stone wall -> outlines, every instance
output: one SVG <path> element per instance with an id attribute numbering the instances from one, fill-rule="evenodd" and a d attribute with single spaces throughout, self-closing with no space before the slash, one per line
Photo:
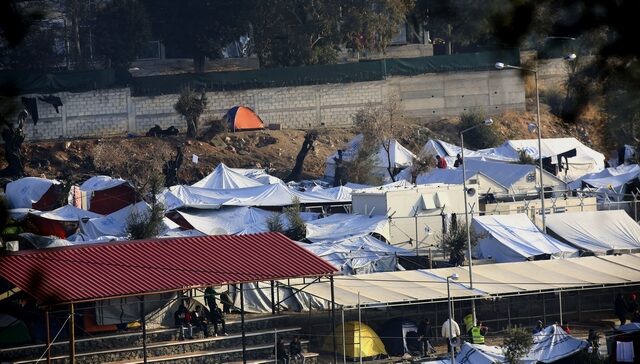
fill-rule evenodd
<path id="1" fill-rule="evenodd" d="M 439 74 L 427 74 L 411 77 L 391 77 L 382 81 L 290 87 L 207 93 L 209 104 L 208 109 L 202 120 L 222 117 L 227 109 L 235 105 L 245 105 L 254 109 L 267 124 L 279 124 L 283 128 L 308 128 L 324 126 L 350 126 L 354 113 L 370 104 L 380 104 L 391 97 L 400 98 L 403 109 L 411 116 L 422 118 L 438 118 L 458 115 L 462 112 L 474 109 L 481 109 L 489 113 L 499 113 L 508 109 L 525 110 L 524 83 L 519 73 L 511 70 L 499 71 L 468 72 Z M 45 139 L 91 137 L 114 135 L 143 134 L 156 124 L 164 128 L 173 125 L 184 131 L 186 127 L 185 123 L 172 107 L 178 99 L 178 94 L 145 97 L 132 97 L 129 88 L 75 93 L 58 93 L 64 104 L 57 115 L 52 106 L 38 101 L 40 121 L 35 128 L 31 123 L 26 126 L 27 139 Z"/>

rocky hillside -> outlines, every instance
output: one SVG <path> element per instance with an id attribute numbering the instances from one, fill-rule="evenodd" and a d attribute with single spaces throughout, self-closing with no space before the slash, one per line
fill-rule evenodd
<path id="1" fill-rule="evenodd" d="M 178 145 L 184 145 L 184 161 L 178 177 L 183 183 L 191 183 L 205 176 L 221 161 L 231 167 L 266 168 L 275 176 L 285 177 L 292 167 L 305 135 L 305 130 L 265 130 L 233 133 L 223 133 L 210 138 L 204 137 L 197 140 L 185 140 L 183 136 L 158 138 L 148 137 L 110 138 L 30 142 L 23 145 L 27 175 L 79 182 L 94 174 L 121 174 L 121 178 L 127 178 L 126 173 L 113 166 L 129 164 L 135 168 L 146 163 L 162 163 L 173 158 Z M 545 137 L 574 136 L 608 156 L 610 148 L 602 124 L 597 118 L 582 121 L 580 125 L 566 125 L 543 108 L 542 113 L 543 133 Z M 355 131 L 350 128 L 319 129 L 319 138 L 313 151 L 306 158 L 303 178 L 319 178 L 323 175 L 326 158 L 355 135 Z M 411 121 L 412 137 L 402 142 L 416 154 L 429 137 L 435 137 L 459 144 L 456 129 L 459 119 L 452 118 L 426 122 Z M 535 121 L 535 112 L 518 113 L 510 112 L 493 118 L 496 123 L 492 126 L 502 139 L 535 138 L 527 129 L 527 123 Z M 192 155 L 198 156 L 198 164 L 192 161 Z M 5 163 L 2 157 L 0 167 L 4 167 Z"/>

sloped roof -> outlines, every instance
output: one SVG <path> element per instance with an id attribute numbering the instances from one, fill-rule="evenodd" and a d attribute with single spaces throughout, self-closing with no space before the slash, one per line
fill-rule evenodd
<path id="1" fill-rule="evenodd" d="M 75 246 L 33 251 L 26 251 L 0 256 L 0 276 L 34 297 L 42 303 L 69 303 L 173 291 L 206 286 L 291 278 L 296 277 L 329 275 L 335 272 L 335 268 L 278 232 L 237 236 L 210 236 L 160 239 Z M 198 252 L 198 259 L 194 259 L 194 253 Z"/>

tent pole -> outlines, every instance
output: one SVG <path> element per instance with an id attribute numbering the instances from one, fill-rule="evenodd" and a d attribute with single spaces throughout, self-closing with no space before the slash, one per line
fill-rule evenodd
<path id="1" fill-rule="evenodd" d="M 69 342 L 70 348 L 70 362 L 71 364 L 75 364 L 76 363 L 75 358 L 75 319 L 74 304 L 70 302 L 70 338 Z"/>
<path id="2" fill-rule="evenodd" d="M 242 353 L 243 363 L 246 363 L 247 358 L 246 355 L 246 339 L 245 326 L 244 305 L 243 285 L 242 283 L 238 286 L 240 286 L 240 301 L 241 319 L 241 323 L 242 345 Z"/>
<path id="3" fill-rule="evenodd" d="M 359 343 L 358 341 L 359 356 L 359 360 L 360 364 L 362 364 L 363 359 L 362 358 L 362 341 L 361 330 L 362 326 L 361 315 L 360 294 L 359 290 L 358 293 L 358 321 L 359 325 L 358 330 L 358 335 Z"/>
<path id="4" fill-rule="evenodd" d="M 333 358 L 333 362 L 337 364 L 337 350 L 336 343 L 335 320 L 335 303 L 334 282 L 334 278 L 332 274 L 330 277 L 331 300 L 331 314 L 332 336 Z"/>
<path id="5" fill-rule="evenodd" d="M 562 291 L 560 291 L 558 292 L 559 298 L 559 307 L 560 325 L 562 326 L 564 322 L 563 321 L 563 316 L 562 299 Z"/>
<path id="6" fill-rule="evenodd" d="M 347 364 L 346 363 L 346 346 L 345 329 L 345 325 L 344 306 L 341 310 L 342 318 L 342 335 L 343 355 L 343 363 Z"/>
<path id="7" fill-rule="evenodd" d="M 275 315 L 276 313 L 275 307 L 276 303 L 275 302 L 274 285 L 274 281 L 272 279 L 270 282 L 271 304 L 272 308 L 272 315 Z"/>
<path id="8" fill-rule="evenodd" d="M 510 328 L 512 327 L 511 320 L 511 309 L 510 311 L 511 303 L 510 305 L 511 298 L 509 298 L 507 302 L 507 306 L 508 320 L 508 327 Z"/>
<path id="9" fill-rule="evenodd" d="M 141 296 L 140 311 L 140 315 L 142 327 L 142 338 L 143 358 L 143 362 L 146 364 L 147 362 L 147 355 L 146 334 L 146 327 L 145 306 L 145 301 L 144 303 L 145 297 L 143 296 L 145 295 Z"/>
<path id="10" fill-rule="evenodd" d="M 543 315 L 543 320 L 545 327 L 546 325 L 546 304 L 545 295 L 543 292 L 542 297 Z"/>
<path id="11" fill-rule="evenodd" d="M 47 364 L 51 364 L 51 343 L 50 326 L 49 307 L 45 312 L 46 327 L 47 345 Z"/>

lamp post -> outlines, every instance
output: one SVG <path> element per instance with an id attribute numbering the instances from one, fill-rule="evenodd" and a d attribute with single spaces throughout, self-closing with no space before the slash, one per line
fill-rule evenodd
<path id="1" fill-rule="evenodd" d="M 448 322 L 449 330 L 449 339 L 448 337 L 449 342 L 450 354 L 451 364 L 455 364 L 453 344 L 452 336 L 452 319 L 453 321 L 452 314 L 452 303 L 450 291 L 450 280 L 457 281 L 459 277 L 457 273 L 455 273 L 450 276 L 446 276 L 447 286 L 447 290 L 448 308 L 449 318 Z"/>
<path id="2" fill-rule="evenodd" d="M 499 70 L 505 69 L 516 69 L 533 73 L 535 81 L 536 103 L 536 117 L 538 140 L 538 153 L 540 181 L 540 192 L 542 224 L 542 231 L 546 234 L 546 215 L 544 193 L 543 170 L 544 172 L 542 158 L 541 141 L 542 137 L 541 132 L 540 107 L 539 102 L 538 77 L 538 70 L 509 65 L 501 62 L 497 62 L 494 67 Z M 572 61 L 576 59 L 576 54 L 571 54 L 564 57 L 565 60 Z"/>
<path id="3" fill-rule="evenodd" d="M 481 126 L 490 126 L 495 122 L 489 118 L 478 124 L 463 130 L 460 132 L 461 148 L 462 167 L 463 175 L 463 187 L 465 211 L 465 221 L 467 238 L 467 242 L 469 273 L 469 278 L 470 288 L 473 289 L 472 266 L 472 253 L 471 248 L 470 225 L 468 214 L 467 190 L 466 181 L 466 165 L 464 157 L 464 133 L 477 128 Z M 474 324 L 476 320 L 476 315 L 475 302 L 476 301 L 472 300 L 472 313 Z"/>

